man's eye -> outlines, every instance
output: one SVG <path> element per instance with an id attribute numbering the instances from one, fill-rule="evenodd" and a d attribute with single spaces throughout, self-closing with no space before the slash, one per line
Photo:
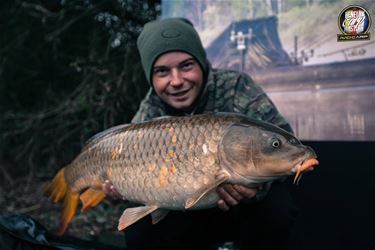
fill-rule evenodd
<path id="1" fill-rule="evenodd" d="M 193 66 L 194 65 L 193 62 L 185 62 L 187 63 L 183 63 L 181 66 L 182 69 L 185 70 L 190 70 Z"/>
<path id="2" fill-rule="evenodd" d="M 153 74 L 157 76 L 164 76 L 168 74 L 168 70 L 164 68 L 156 68 L 158 69 L 154 69 Z"/>

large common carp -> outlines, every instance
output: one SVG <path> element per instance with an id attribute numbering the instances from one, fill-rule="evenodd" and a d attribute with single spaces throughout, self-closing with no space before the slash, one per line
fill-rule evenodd
<path id="1" fill-rule="evenodd" d="M 109 179 L 124 199 L 140 204 L 141 206 L 126 209 L 120 219 L 118 229 L 123 229 L 150 213 L 154 223 L 159 221 L 171 210 L 202 209 L 215 206 L 219 198 L 215 190 L 217 186 L 223 183 L 243 184 L 249 186 L 255 186 L 288 175 L 295 175 L 295 183 L 301 176 L 302 172 L 318 164 L 314 150 L 301 144 L 299 140 L 289 133 L 271 124 L 254 120 L 239 114 L 219 113 L 215 114 L 176 117 L 165 117 L 142 123 L 121 125 L 106 130 L 91 138 L 78 156 L 67 166 L 61 169 L 49 185 L 46 192 L 55 203 L 64 199 L 60 233 L 64 233 L 77 207 L 80 197 L 83 211 L 98 204 L 105 196 L 100 184 Z"/>

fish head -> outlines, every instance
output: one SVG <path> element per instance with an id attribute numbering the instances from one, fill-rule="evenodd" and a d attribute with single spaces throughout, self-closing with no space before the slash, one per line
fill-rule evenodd
<path id="1" fill-rule="evenodd" d="M 296 174 L 295 182 L 298 181 L 304 171 L 311 170 L 314 166 L 318 164 L 314 150 L 308 146 L 304 145 L 293 135 L 271 124 L 256 123 L 256 125 L 252 124 L 236 124 L 229 127 L 220 144 L 220 157 L 227 170 L 236 179 L 243 184 L 250 183 L 260 183 L 279 178 L 288 175 Z"/>

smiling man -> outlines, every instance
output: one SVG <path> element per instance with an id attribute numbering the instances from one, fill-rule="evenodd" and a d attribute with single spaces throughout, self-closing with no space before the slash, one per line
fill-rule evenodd
<path id="1" fill-rule="evenodd" d="M 216 112 L 232 112 L 241 113 L 253 118 L 269 122 L 291 132 L 291 128 L 262 89 L 252 81 L 248 75 L 236 71 L 211 68 L 199 36 L 192 24 L 188 20 L 181 18 L 171 18 L 147 23 L 138 39 L 137 44 L 145 74 L 150 86 L 150 90 L 142 102 L 132 122 L 140 122 L 163 116 L 189 115 Z M 289 193 L 281 183 L 274 183 L 270 191 L 271 183 L 261 187 L 249 187 L 237 185 L 223 184 L 217 189 L 220 199 L 217 204 L 219 208 L 207 210 L 182 213 L 170 213 L 166 218 L 155 225 L 151 225 L 150 219 L 146 218 L 128 228 L 125 233 L 128 246 L 132 249 L 211 249 L 215 244 L 229 240 L 234 242 L 243 249 L 285 249 L 296 211 Z M 103 188 L 109 195 L 116 196 L 116 192 L 110 183 L 106 183 Z"/>
<path id="2" fill-rule="evenodd" d="M 194 105 L 194 103 L 199 95 L 203 85 L 203 73 L 199 65 L 191 55 L 183 52 L 176 51 L 163 54 L 157 59 L 153 67 L 152 74 L 152 84 L 157 95 L 167 104 L 179 110 L 189 111 Z"/>

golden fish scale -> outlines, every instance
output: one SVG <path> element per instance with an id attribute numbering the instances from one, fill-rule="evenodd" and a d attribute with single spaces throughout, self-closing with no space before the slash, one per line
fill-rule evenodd
<path id="1" fill-rule="evenodd" d="M 116 188 L 125 199 L 149 205 L 158 205 L 165 208 L 174 209 L 182 209 L 187 198 L 213 180 L 220 169 L 218 162 L 218 145 L 225 130 L 232 122 L 226 117 L 219 118 L 195 117 L 181 117 L 177 119 L 165 120 L 156 120 L 151 122 L 131 125 L 123 129 L 118 133 L 107 135 L 83 151 L 66 170 L 66 179 L 70 186 L 77 191 L 89 186 L 94 186 L 107 179 L 111 180 Z M 208 197 L 197 204 L 196 208 L 210 206 L 217 198 L 216 193 L 212 192 Z"/>

